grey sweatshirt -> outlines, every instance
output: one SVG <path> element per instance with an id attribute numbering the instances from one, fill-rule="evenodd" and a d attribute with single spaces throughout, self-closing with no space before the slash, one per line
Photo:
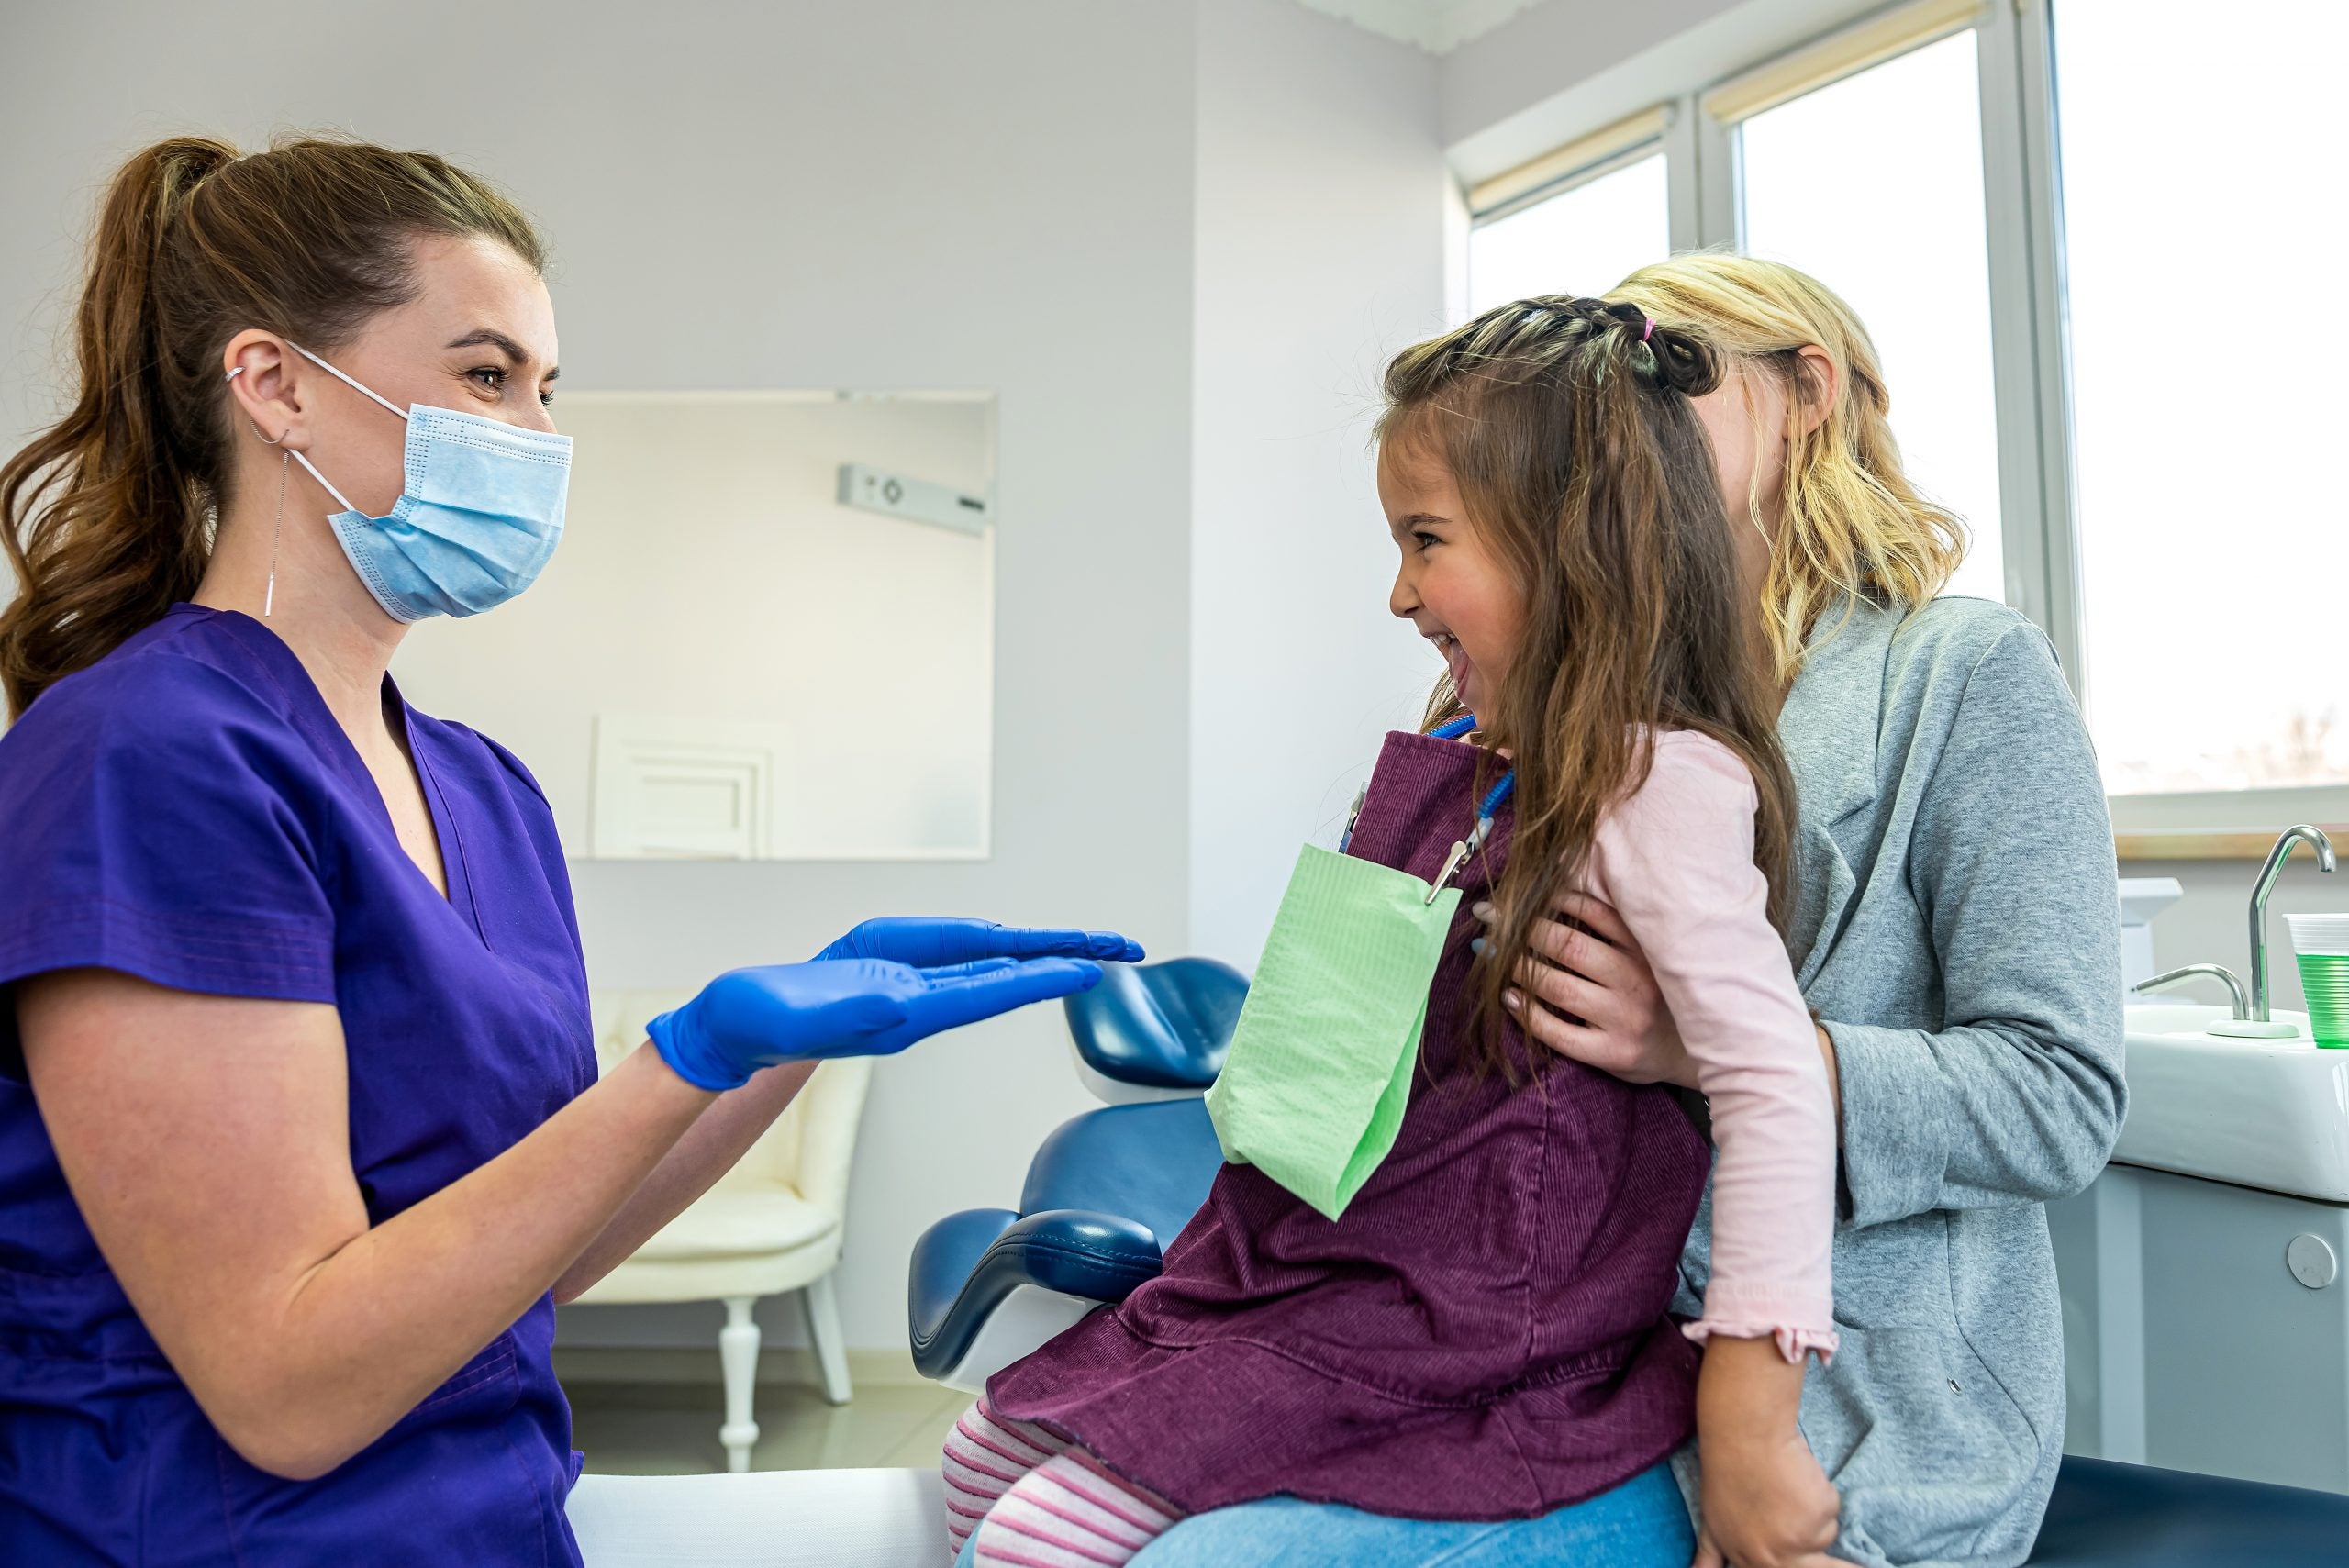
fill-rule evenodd
<path id="1" fill-rule="evenodd" d="M 1798 790 L 1798 899 L 1788 939 L 1801 989 L 1835 1043 L 1842 1101 L 1841 1210 L 1832 1256 L 1839 1354 L 1807 1377 L 1802 1431 L 1842 1496 L 1839 1555 L 1868 1568 L 2007 1568 L 2028 1556 L 2063 1451 L 2065 1400 L 2061 1316 L 2043 1203 L 2085 1188 L 2104 1165 L 2125 1109 L 2116 865 L 2102 786 L 2078 712 L 2045 637 L 2013 610 L 1980 600 L 1945 597 L 1908 617 L 1865 603 L 1805 664 L 1778 726 Z M 1694 1315 L 1706 1275 L 1709 1208 L 1690 1238 L 1679 1310 Z"/>

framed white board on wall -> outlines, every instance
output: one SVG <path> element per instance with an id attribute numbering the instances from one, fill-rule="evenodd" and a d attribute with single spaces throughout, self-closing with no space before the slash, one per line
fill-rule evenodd
<path id="1" fill-rule="evenodd" d="M 540 779 L 571 855 L 585 859 L 972 860 L 989 854 L 996 537 L 843 506 L 837 495 L 841 465 L 853 462 L 984 496 L 994 494 L 995 404 L 985 393 L 565 393 L 554 413 L 576 444 L 564 539 L 537 586 L 495 614 L 417 628 L 393 666 L 406 696 L 426 711 L 471 725 L 512 749 Z"/>

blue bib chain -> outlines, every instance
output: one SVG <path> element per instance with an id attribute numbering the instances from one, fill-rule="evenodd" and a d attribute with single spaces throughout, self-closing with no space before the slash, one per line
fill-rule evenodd
<path id="1" fill-rule="evenodd" d="M 1478 806 L 1475 824 L 1467 839 L 1454 844 L 1439 873 L 1431 882 L 1426 900 L 1431 905 L 1440 891 L 1455 877 L 1464 864 L 1483 848 L 1489 837 L 1497 810 L 1513 794 L 1516 771 L 1512 768 L 1487 790 Z M 1472 732 L 1478 723 L 1473 714 L 1465 714 L 1429 732 L 1432 738 L 1454 740 Z"/>

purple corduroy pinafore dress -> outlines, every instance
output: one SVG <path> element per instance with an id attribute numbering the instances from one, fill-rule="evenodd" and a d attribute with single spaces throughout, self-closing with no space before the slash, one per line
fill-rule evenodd
<path id="1" fill-rule="evenodd" d="M 987 1396 L 997 1415 L 1062 1429 L 1119 1473 L 1192 1513 L 1283 1494 L 1417 1519 L 1487 1520 L 1533 1517 L 1603 1492 L 1665 1457 L 1692 1430 L 1696 1351 L 1665 1314 L 1709 1163 L 1707 1147 L 1672 1095 L 1553 1059 L 1517 1084 L 1475 1068 L 1468 911 L 1506 852 L 1509 818 L 1504 806 L 1491 848 L 1463 869 L 1461 912 L 1432 984 L 1412 1101 L 1391 1153 L 1338 1222 L 1327 1219 L 1252 1167 L 1225 1165 L 1197 1215 L 1167 1250 L 1163 1274 L 991 1379 Z M 1478 750 L 1462 742 L 1399 733 L 1387 738 L 1348 851 L 1431 879 L 1473 822 Z"/>

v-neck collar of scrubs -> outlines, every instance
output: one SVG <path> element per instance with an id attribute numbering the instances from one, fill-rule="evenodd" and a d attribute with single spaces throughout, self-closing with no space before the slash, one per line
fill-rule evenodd
<path id="1" fill-rule="evenodd" d="M 173 608 L 216 617 L 263 659 L 291 703 L 290 720 L 373 802 L 382 826 L 396 839 L 396 829 L 382 789 L 298 657 L 270 627 L 242 612 L 184 603 Z M 439 843 L 447 906 L 485 945 L 486 940 L 465 851 L 463 832 L 436 773 L 430 754 L 429 728 L 422 726 L 388 672 L 382 688 L 384 700 L 400 716 L 406 746 Z M 410 870 L 429 887 L 427 873 L 409 858 Z"/>

